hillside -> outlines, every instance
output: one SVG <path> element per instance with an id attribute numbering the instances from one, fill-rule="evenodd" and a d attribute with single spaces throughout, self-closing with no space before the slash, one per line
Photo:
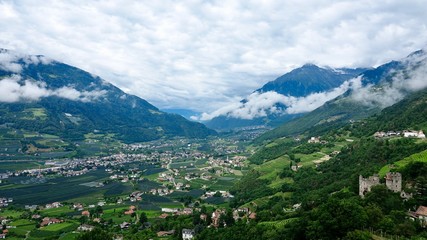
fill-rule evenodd
<path id="1" fill-rule="evenodd" d="M 219 231 L 214 239 L 229 236 L 232 231 L 256 232 L 264 238 L 279 239 L 369 239 L 376 235 L 387 234 L 387 238 L 409 238 L 417 236 L 421 239 L 427 237 L 419 222 L 408 219 L 408 209 L 414 211 L 421 205 L 425 206 L 427 202 L 426 196 L 427 182 L 425 178 L 427 140 L 401 137 L 373 138 L 373 132 L 378 131 L 427 130 L 427 90 L 422 90 L 411 94 L 401 101 L 383 110 L 379 114 L 355 123 L 348 123 L 340 127 L 334 126 L 320 134 L 318 142 L 308 142 L 309 137 L 297 140 L 290 138 L 278 138 L 263 144 L 249 160 L 253 164 L 251 170 L 232 188 L 232 192 L 236 196 L 231 206 L 249 207 L 257 210 L 257 223 L 249 226 L 237 225 Z M 375 174 L 383 175 L 389 170 L 401 172 L 402 176 L 402 189 L 412 194 L 411 200 L 403 200 L 399 193 L 392 192 L 383 183 L 374 187 L 362 199 L 359 195 L 359 175 L 366 177 Z M 307 136 L 314 136 L 313 132 L 307 130 Z M 205 232 L 203 237 L 212 236 Z"/>
<path id="2" fill-rule="evenodd" d="M 82 139 L 84 134 L 93 132 L 100 133 L 113 133 L 118 138 L 127 142 L 152 140 L 167 136 L 181 136 L 202 138 L 216 133 L 199 123 L 189 121 L 179 115 L 164 113 L 146 101 L 136 96 L 127 94 L 104 80 L 80 69 L 40 56 L 28 56 L 1 49 L 2 61 L 0 68 L 0 83 L 5 94 L 0 97 L 0 125 L 6 126 L 17 129 L 23 129 L 61 136 L 67 139 Z"/>

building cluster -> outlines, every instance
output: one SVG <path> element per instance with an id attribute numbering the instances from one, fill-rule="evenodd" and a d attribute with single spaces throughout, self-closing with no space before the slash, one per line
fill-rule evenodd
<path id="1" fill-rule="evenodd" d="M 321 138 L 319 137 L 312 137 L 306 142 L 313 144 L 316 143 L 325 144 L 329 143 L 325 140 L 321 140 Z"/>
<path id="2" fill-rule="evenodd" d="M 0 207 L 6 207 L 11 203 L 13 202 L 13 198 L 9 198 L 1 197 L 0 200 Z"/>
<path id="3" fill-rule="evenodd" d="M 207 192 L 200 197 L 201 199 L 205 199 L 219 195 L 220 196 L 224 198 L 234 198 L 234 197 L 229 191 L 225 191 L 221 190 L 219 191 L 211 191 Z"/>
<path id="4" fill-rule="evenodd" d="M 44 219 L 43 217 L 41 224 L 40 222 L 40 227 L 49 226 L 47 225 L 55 224 L 63 222 L 63 220 L 57 218 L 53 218 L 45 217 Z"/>
<path id="5" fill-rule="evenodd" d="M 405 130 L 403 131 L 386 131 L 388 132 L 381 131 L 375 132 L 373 136 L 377 138 L 386 138 L 397 137 L 414 138 L 418 138 L 422 139 L 427 138 L 422 130 L 418 131 Z"/>
<path id="6" fill-rule="evenodd" d="M 47 204 L 45 205 L 45 209 L 58 208 L 64 206 L 59 202 L 53 202 L 55 203 Z"/>

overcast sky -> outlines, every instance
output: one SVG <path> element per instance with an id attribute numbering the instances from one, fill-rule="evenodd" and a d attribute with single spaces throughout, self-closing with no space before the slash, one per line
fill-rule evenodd
<path id="1" fill-rule="evenodd" d="M 29 54 L 40 54 L 78 67 L 100 76 L 129 93 L 140 96 L 160 108 L 184 108 L 204 112 L 211 112 L 218 108 L 237 102 L 267 82 L 307 62 L 334 67 L 361 67 L 376 66 L 391 60 L 402 58 L 413 51 L 427 46 L 427 3 L 423 0 L 357 1 L 303 0 L 279 1 L 270 0 L 256 1 L 161 1 L 121 1 L 117 0 L 103 1 L 70 0 L 64 1 L 4 1 L 0 0 L 0 48 L 6 48 Z"/>

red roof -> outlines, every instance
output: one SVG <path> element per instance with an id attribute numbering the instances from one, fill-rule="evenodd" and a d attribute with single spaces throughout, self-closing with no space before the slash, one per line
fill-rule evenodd
<path id="1" fill-rule="evenodd" d="M 416 212 L 417 215 L 426 216 L 427 218 L 427 207 L 425 206 L 419 206 Z"/>

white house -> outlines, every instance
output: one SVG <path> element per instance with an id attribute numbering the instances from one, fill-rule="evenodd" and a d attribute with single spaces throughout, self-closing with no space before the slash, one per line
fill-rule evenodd
<path id="1" fill-rule="evenodd" d="M 182 232 L 182 239 L 185 240 L 190 240 L 194 238 L 195 233 L 194 229 L 183 229 Z"/>

